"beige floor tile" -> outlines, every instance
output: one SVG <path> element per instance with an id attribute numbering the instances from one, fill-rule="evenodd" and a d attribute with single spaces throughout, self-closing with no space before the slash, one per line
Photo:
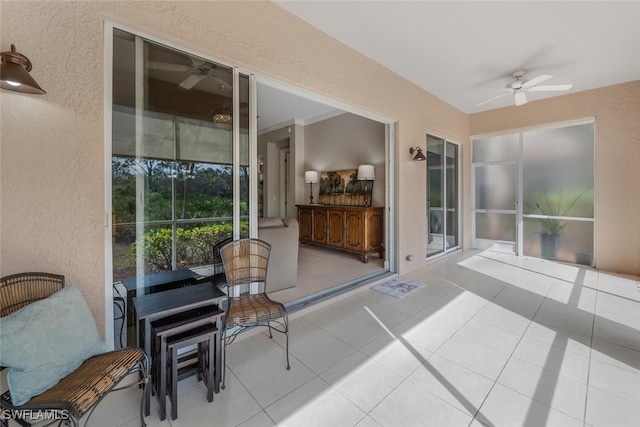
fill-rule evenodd
<path id="1" fill-rule="evenodd" d="M 375 408 L 368 414 L 382 426 L 403 426 L 407 427 L 432 426 L 467 426 L 472 420 L 471 416 L 406 380 Z"/>
<path id="2" fill-rule="evenodd" d="M 265 333 L 244 336 L 230 347 L 227 388 L 217 395 L 213 403 L 208 403 L 200 384 L 193 377 L 179 382 L 179 419 L 159 422 L 155 397 L 152 401 L 152 413 L 147 419 L 148 426 L 186 426 L 213 425 L 217 427 L 298 426 L 467 426 L 489 426 L 636 427 L 640 414 L 640 313 L 639 278 L 616 275 L 546 260 L 468 250 L 442 257 L 406 275 L 408 279 L 424 283 L 424 288 L 399 301 L 365 288 L 290 319 L 291 371 L 285 370 L 284 336 L 276 333 L 271 341 Z M 278 293 L 292 300 L 364 273 L 381 269 L 381 260 L 374 257 L 368 265 L 360 262 L 359 257 L 330 250 L 301 245 L 301 286 Z M 112 394 L 99 406 L 91 426 L 137 426 L 137 389 Z"/>

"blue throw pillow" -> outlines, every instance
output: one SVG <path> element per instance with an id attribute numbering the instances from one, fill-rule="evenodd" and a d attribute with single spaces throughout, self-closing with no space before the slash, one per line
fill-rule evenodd
<path id="1" fill-rule="evenodd" d="M 79 367 L 85 359 L 108 350 L 106 344 L 100 340 L 94 319 L 80 291 L 73 287 L 65 287 L 49 297 L 31 304 L 5 317 L 0 319 L 0 365 L 8 367 L 7 378 L 9 390 L 14 404 L 18 406 L 55 385 L 58 381 Z"/>

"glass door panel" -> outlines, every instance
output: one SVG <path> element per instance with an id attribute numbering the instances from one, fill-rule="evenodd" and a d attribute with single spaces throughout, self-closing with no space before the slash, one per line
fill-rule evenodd
<path id="1" fill-rule="evenodd" d="M 505 163 L 478 165 L 474 166 L 475 201 L 474 206 L 475 234 L 474 247 L 481 249 L 492 249 L 503 252 L 516 253 L 517 179 L 517 163 Z"/>
<path id="2" fill-rule="evenodd" d="M 443 164 L 444 162 L 444 139 L 428 135 L 427 136 L 427 210 L 428 228 L 427 257 L 441 253 L 445 251 L 444 226 L 445 219 L 444 216 L 445 182 L 443 178 L 444 172 Z"/>
<path id="3" fill-rule="evenodd" d="M 459 160 L 458 156 L 459 150 L 457 145 L 446 141 L 446 154 L 445 158 L 446 166 L 446 215 L 445 219 L 446 227 L 446 236 L 445 241 L 446 249 L 458 247 L 459 243 L 459 223 L 458 219 L 459 215 L 459 202 L 458 198 L 459 172 L 458 168 Z"/>
<path id="4" fill-rule="evenodd" d="M 238 78 L 239 90 L 239 118 L 238 116 L 239 148 L 238 170 L 239 178 L 239 207 L 240 225 L 238 230 L 240 238 L 244 238 L 249 237 L 250 233 L 249 220 L 250 222 L 250 188 L 251 184 L 250 177 L 250 148 L 249 129 L 250 125 L 249 114 L 249 75 L 240 74 Z"/>
<path id="5" fill-rule="evenodd" d="M 524 154 L 523 159 L 523 171 L 524 183 L 523 187 L 524 245 L 524 254 L 550 259 L 590 265 L 593 253 L 594 229 L 593 225 L 594 209 L 594 127 L 592 123 L 582 125 L 528 132 L 523 135 Z"/>
<path id="6" fill-rule="evenodd" d="M 443 139 L 427 134 L 427 228 L 428 232 L 427 239 L 427 258 L 442 253 L 458 246 L 458 232 L 459 228 L 458 209 L 458 162 L 458 146 Z"/>
<path id="7" fill-rule="evenodd" d="M 203 275 L 211 273 L 211 249 L 217 242 L 233 235 L 234 230 L 241 229 L 240 236 L 248 235 L 249 205 L 248 161 L 249 153 L 248 76 L 240 76 L 238 88 L 234 87 L 233 69 L 116 29 L 113 40 L 112 173 L 113 253 L 113 281 L 135 277 L 142 284 L 146 275 L 186 268 Z M 234 157 L 234 121 L 238 122 L 238 155 Z M 234 118 L 234 91 L 239 91 L 237 114 Z M 234 206 L 239 208 L 239 215 L 234 217 Z"/>

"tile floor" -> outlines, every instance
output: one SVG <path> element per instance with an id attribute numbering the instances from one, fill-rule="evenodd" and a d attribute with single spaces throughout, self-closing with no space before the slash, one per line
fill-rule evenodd
<path id="1" fill-rule="evenodd" d="M 361 262 L 359 255 L 302 243 L 299 247 L 298 260 L 298 283 L 295 287 L 279 291 L 272 294 L 273 298 L 284 303 L 290 302 L 350 281 L 382 271 L 384 262 L 373 253 L 368 263 Z M 328 270 L 332 274 L 327 274 Z"/>
<path id="2" fill-rule="evenodd" d="M 148 426 L 404 426 L 600 426 L 623 427 L 640 426 L 640 279 L 595 271 L 584 267 L 478 251 L 452 253 L 406 276 L 427 286 L 399 301 L 364 287 L 312 310 L 292 314 L 290 340 L 291 370 L 286 372 L 281 335 L 271 340 L 262 332 L 233 343 L 228 352 L 227 388 L 207 404 L 204 387 L 192 378 L 180 382 L 178 420 L 159 422 L 155 397 Z M 112 394 L 98 408 L 91 426 L 136 426 L 137 390 Z M 326 272 L 332 274 L 335 269 L 332 265 Z"/>

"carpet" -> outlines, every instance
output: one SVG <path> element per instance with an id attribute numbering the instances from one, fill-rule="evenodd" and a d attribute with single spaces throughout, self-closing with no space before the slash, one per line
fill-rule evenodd
<path id="1" fill-rule="evenodd" d="M 398 277 L 386 282 L 373 286 L 371 289 L 397 299 L 400 299 L 424 287 L 424 284 L 417 282 L 407 280 L 401 277 Z"/>

